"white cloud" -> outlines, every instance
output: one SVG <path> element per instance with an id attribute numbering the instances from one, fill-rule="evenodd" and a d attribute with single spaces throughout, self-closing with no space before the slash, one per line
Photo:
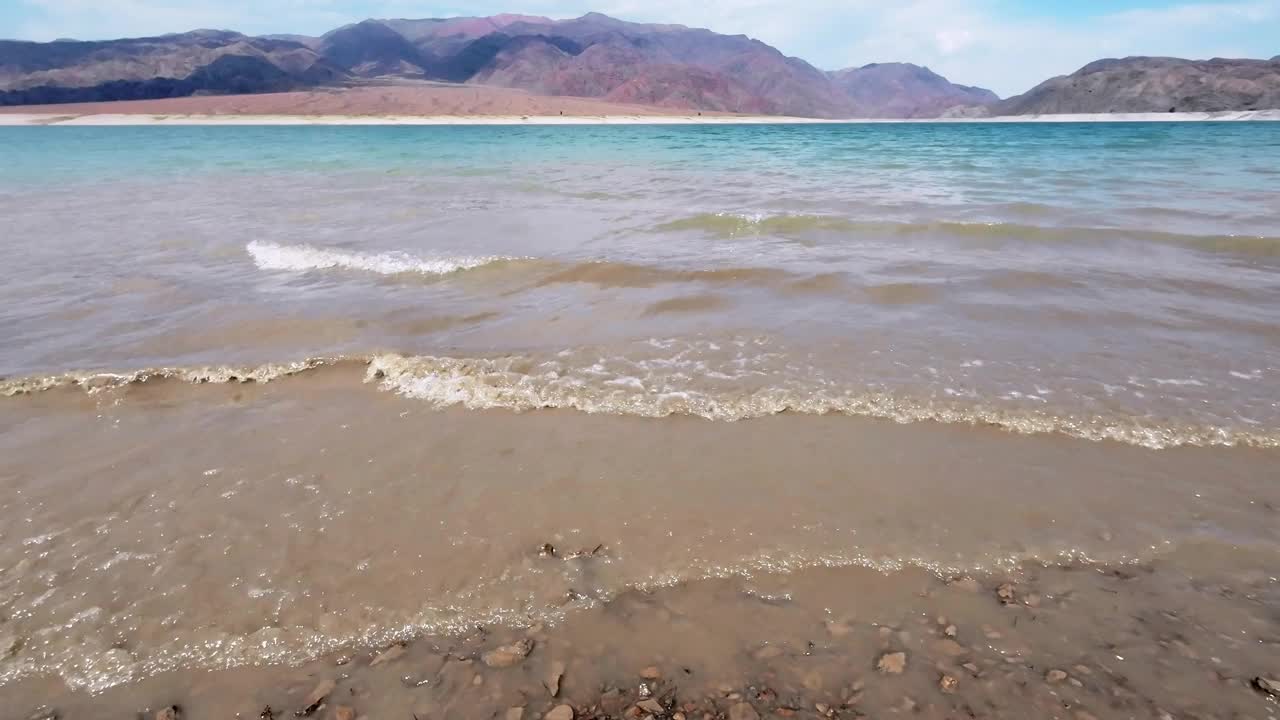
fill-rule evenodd
<path id="1" fill-rule="evenodd" d="M 44 41 L 62 37 L 90 39 L 149 36 L 201 28 L 239 30 L 245 32 L 274 32 L 289 25 L 290 18 L 297 18 L 297 25 L 306 25 L 305 31 L 326 30 L 348 21 L 348 16 L 336 11 L 334 0 L 15 0 L 27 8 L 28 19 L 18 25 L 18 37 Z M 272 12 L 263 12 L 269 6 Z"/>
<path id="2" fill-rule="evenodd" d="M 946 29 L 935 32 L 935 40 L 938 50 L 943 54 L 952 54 L 960 51 L 972 45 L 974 39 L 972 31 L 964 29 Z"/>
<path id="3" fill-rule="evenodd" d="M 955 81 L 989 86 L 1003 96 L 1021 92 L 1052 76 L 1069 73 L 1096 59 L 1132 55 L 1172 55 L 1188 57 L 1240 54 L 1240 48 L 1253 47 L 1253 54 L 1269 57 L 1280 49 L 1266 46 L 1267 38 L 1280 38 L 1280 0 L 1182 4 L 1164 8 L 1115 12 L 1074 21 L 1006 17 L 993 3 L 982 0 L 909 0 L 875 17 L 866 31 L 846 44 L 838 63 L 854 65 L 897 58 L 923 64 Z"/>
<path id="4" fill-rule="evenodd" d="M 1023 91 L 1051 76 L 1068 73 L 1097 58 L 1138 54 L 1194 56 L 1249 54 L 1268 57 L 1280 51 L 1280 0 L 1237 0 L 1185 2 L 1160 8 L 1122 11 L 1069 21 L 1025 14 L 1014 18 L 1004 11 L 1008 0 L 703 0 L 692 4 L 686 0 L 133 0 L 0 0 L 19 3 L 28 19 L 19 25 L 19 36 L 43 40 L 66 36 L 95 38 L 166 33 L 201 27 L 227 28 L 252 33 L 279 32 L 318 33 L 367 16 L 418 17 L 519 11 L 565 18 L 593 10 L 632 20 L 677 23 L 751 35 L 827 69 L 877 62 L 907 61 L 925 65 L 957 82 L 988 86 L 1005 96 Z"/>

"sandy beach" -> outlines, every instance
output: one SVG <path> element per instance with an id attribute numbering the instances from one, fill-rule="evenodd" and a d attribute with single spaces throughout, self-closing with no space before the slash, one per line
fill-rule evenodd
<path id="1" fill-rule="evenodd" d="M 1195 122 L 1280 121 L 1280 111 L 1266 111 L 1219 113 L 1180 113 L 1037 115 L 983 118 L 889 119 L 823 119 L 774 116 L 664 114 L 538 115 L 334 115 L 180 115 L 110 112 L 115 108 L 103 108 L 103 112 L 75 114 L 0 112 L 0 126 L 343 126 L 550 125 L 715 125 L 762 124 L 1031 123 Z"/>
<path id="2" fill-rule="evenodd" d="M 771 116 L 653 115 L 619 114 L 585 115 L 426 115 L 422 116 L 326 115 L 186 115 L 94 113 L 82 115 L 0 113 L 0 126 L 302 126 L 377 126 L 494 125 L 584 125 L 791 124 L 810 124 L 836 121 Z"/>
<path id="3" fill-rule="evenodd" d="M 738 124 L 1047 122 L 1175 122 L 1280 120 L 1280 110 L 1215 113 L 1165 113 L 1061 115 L 1033 115 L 986 118 L 949 118 L 910 120 L 854 118 L 830 119 L 700 112 L 655 106 L 621 104 L 568 96 L 544 96 L 513 89 L 462 85 L 417 84 L 344 88 L 328 90 L 249 95 L 184 97 L 170 99 L 0 108 L 0 125 L 112 126 L 117 125 L 463 125 Z"/>

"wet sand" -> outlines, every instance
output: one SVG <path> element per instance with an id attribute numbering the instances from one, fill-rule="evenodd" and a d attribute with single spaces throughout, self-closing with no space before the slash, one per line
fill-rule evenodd
<path id="1" fill-rule="evenodd" d="M 1272 613 L 1277 591 L 1258 579 L 1189 578 L 1161 564 L 1120 568 L 1029 568 L 1005 583 L 994 577 L 940 579 L 914 570 L 885 576 L 869 569 L 807 570 L 780 581 L 716 580 L 647 592 L 629 592 L 553 627 L 536 625 L 523 630 L 483 625 L 455 636 L 427 636 L 374 649 L 341 652 L 301 666 L 165 674 L 95 696 L 66 694 L 55 682 L 26 682 L 0 691 L 6 706 L 25 714 L 34 697 L 48 700 L 32 717 L 145 717 L 176 704 L 187 719 L 276 717 L 541 718 L 568 704 L 576 718 L 920 717 L 925 718 L 1270 718 L 1278 708 L 1259 669 L 1273 666 L 1280 643 Z M 545 564 L 590 564 L 593 559 L 546 557 Z"/>
<path id="2" fill-rule="evenodd" d="M 351 368 L 339 367 L 261 384 L 194 385 L 159 380 L 91 394 L 72 387 L 8 398 L 0 406 L 5 468 L 2 537 L 11 555 L 3 558 L 6 650 L 19 673 L 0 689 L 0 704 L 25 714 L 47 705 L 66 718 L 119 716 L 179 704 L 187 718 L 257 717 L 267 705 L 282 718 L 308 706 L 307 695 L 323 680 L 336 682 L 315 717 L 431 717 L 505 717 L 513 706 L 535 719 L 564 702 L 580 717 L 817 717 L 857 717 L 1268 718 L 1278 707 L 1252 681 L 1275 676 L 1280 649 L 1280 584 L 1276 579 L 1280 492 L 1271 481 L 1275 451 L 1194 447 L 1162 451 L 973 427 L 786 415 L 743 423 L 594 416 L 573 412 L 437 411 L 366 385 Z M 485 655 L 529 639 L 528 658 Z M 559 662 L 566 668 L 556 698 L 543 687 Z M 55 602 L 34 602 L 53 582 Z"/>

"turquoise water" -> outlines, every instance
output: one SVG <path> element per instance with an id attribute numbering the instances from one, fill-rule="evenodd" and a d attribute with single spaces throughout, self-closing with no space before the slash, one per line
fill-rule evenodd
<path id="1" fill-rule="evenodd" d="M 522 357 L 519 367 L 553 366 L 582 396 L 528 377 L 532 394 L 484 399 L 498 406 L 566 405 L 595 411 L 740 419 L 789 409 L 982 422 L 1164 447 L 1188 442 L 1271 443 L 1280 438 L 1280 256 L 1280 123 L 1033 124 L 455 127 L 61 127 L 0 129 L 0 213 L 8 223 L 0 247 L 13 261 L 0 268 L 0 331 L 13 340 L 0 349 L 0 375 L 41 378 L 67 371 L 206 367 L 386 353 L 481 360 Z M 404 388 L 439 404 L 440 367 L 429 363 Z M 461 390 L 449 402 L 480 402 Z"/>
<path id="2" fill-rule="evenodd" d="M 4 159 L 3 187 L 10 192 L 37 183 L 60 183 L 209 172 L 220 173 L 381 171 L 399 173 L 525 170 L 552 165 L 620 166 L 751 175 L 799 173 L 837 186 L 850 172 L 925 182 L 930 186 L 956 185 L 951 191 L 1001 190 L 1024 200 L 1017 191 L 1057 189 L 1055 196 L 1094 200 L 1115 182 L 1136 193 L 1146 185 L 1173 191 L 1178 188 L 1246 192 L 1260 189 L 1279 175 L 1280 127 L 1272 123 L 956 124 L 919 124 L 650 126 L 424 127 L 109 127 L 5 128 L 0 131 L 0 154 Z"/>

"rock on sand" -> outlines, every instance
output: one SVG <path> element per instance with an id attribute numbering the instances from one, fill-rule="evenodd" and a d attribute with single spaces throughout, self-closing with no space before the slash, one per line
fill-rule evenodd
<path id="1" fill-rule="evenodd" d="M 566 664 L 562 661 L 553 661 L 544 684 L 551 697 L 555 697 L 559 695 L 561 681 L 566 670 Z"/>
<path id="2" fill-rule="evenodd" d="M 574 720 L 574 711 L 572 707 L 566 704 L 562 704 L 549 711 L 543 716 L 543 720 Z"/>
<path id="3" fill-rule="evenodd" d="M 877 668 L 881 673 L 890 674 L 900 674 L 904 672 L 906 664 L 907 657 L 905 652 L 884 653 L 877 662 Z"/>
<path id="4" fill-rule="evenodd" d="M 532 651 L 534 644 L 532 640 L 526 638 L 512 644 L 498 647 L 483 654 L 482 660 L 486 666 L 493 668 L 504 668 L 513 666 L 523 661 Z"/>
<path id="5" fill-rule="evenodd" d="M 406 647 L 402 644 L 395 644 L 375 657 L 370 664 L 372 668 L 381 664 L 395 660 L 402 656 L 406 653 Z"/>

